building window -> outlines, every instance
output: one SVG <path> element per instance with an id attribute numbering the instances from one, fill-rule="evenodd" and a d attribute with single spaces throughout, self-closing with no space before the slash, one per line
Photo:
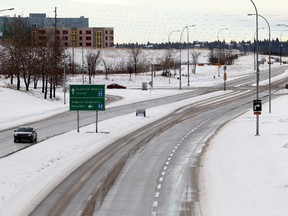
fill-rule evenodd
<path id="1" fill-rule="evenodd" d="M 89 42 L 85 44 L 87 45 L 85 46 L 90 47 L 91 45 L 91 43 Z"/>
<path id="2" fill-rule="evenodd" d="M 72 34 L 77 34 L 77 32 L 78 31 L 74 30 L 73 29 Z"/>
<path id="3" fill-rule="evenodd" d="M 105 30 L 105 34 L 107 35 L 108 34 L 108 30 Z"/>
<path id="4" fill-rule="evenodd" d="M 114 37 L 112 36 L 110 36 L 109 39 L 111 41 L 113 41 Z"/>
<path id="5" fill-rule="evenodd" d="M 86 36 L 86 40 L 91 40 L 91 36 Z"/>
<path id="6" fill-rule="evenodd" d="M 79 46 L 82 46 L 82 42 L 81 43 L 80 41 Z"/>
<path id="7" fill-rule="evenodd" d="M 98 31 L 97 32 L 97 37 L 101 37 L 102 36 L 102 32 Z"/>
<path id="8" fill-rule="evenodd" d="M 46 40 L 46 36 L 39 36 L 39 40 L 41 41 Z"/>
<path id="9" fill-rule="evenodd" d="M 68 34 L 68 30 L 63 30 L 63 34 Z"/>
<path id="10" fill-rule="evenodd" d="M 109 34 L 112 35 L 113 35 L 113 30 L 109 30 Z"/>
<path id="11" fill-rule="evenodd" d="M 106 41 L 105 46 L 106 47 L 108 47 L 108 43 Z"/>
<path id="12" fill-rule="evenodd" d="M 82 36 L 81 37 L 80 35 L 79 40 L 82 41 Z"/>
<path id="13" fill-rule="evenodd" d="M 38 33 L 41 34 L 46 34 L 46 30 L 39 30 Z"/>
<path id="14" fill-rule="evenodd" d="M 65 41 L 64 46 L 67 47 L 68 45 L 67 41 L 66 43 Z"/>
<path id="15" fill-rule="evenodd" d="M 86 34 L 91 34 L 91 30 L 86 30 Z"/>
<path id="16" fill-rule="evenodd" d="M 79 33 L 80 34 L 82 35 L 82 30 L 80 30 Z"/>

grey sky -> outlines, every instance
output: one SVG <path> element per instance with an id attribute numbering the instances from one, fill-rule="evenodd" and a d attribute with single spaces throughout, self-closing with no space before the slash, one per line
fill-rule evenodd
<path id="1" fill-rule="evenodd" d="M 212 41 L 216 40 L 220 29 L 225 28 L 229 28 L 220 32 L 219 39 L 228 41 L 233 40 L 252 40 L 255 32 L 255 16 L 251 17 L 246 16 L 249 13 L 255 13 L 255 10 L 250 0 L 180 0 L 173 1 L 169 0 L 61 0 L 57 1 L 53 0 L 38 1 L 34 0 L 10 0 L 0 4 L 0 9 L 14 7 L 15 11 L 4 11 L 0 15 L 8 15 L 12 16 L 17 15 L 28 16 L 28 14 L 33 12 L 46 13 L 50 18 L 54 16 L 54 7 L 57 7 L 57 13 L 58 17 L 77 17 L 84 16 L 89 18 L 90 26 L 95 26 L 114 27 L 115 31 L 115 42 L 135 42 L 146 43 L 147 41 L 154 42 L 167 42 L 169 33 L 174 30 L 181 30 L 187 25 L 197 25 L 189 30 L 189 36 L 190 40 L 207 41 Z M 280 37 L 281 33 L 288 27 L 276 27 L 278 23 L 288 25 L 288 16 L 287 12 L 288 4 L 288 0 L 254 0 L 259 14 L 263 15 L 269 22 L 271 27 L 271 33 L 273 38 Z M 259 27 L 264 29 L 259 31 L 259 38 L 262 39 L 268 38 L 268 28 L 263 19 L 259 18 Z M 180 41 L 180 33 L 172 33 L 169 41 Z M 284 32 L 282 39 L 287 40 L 288 36 L 288 32 Z"/>

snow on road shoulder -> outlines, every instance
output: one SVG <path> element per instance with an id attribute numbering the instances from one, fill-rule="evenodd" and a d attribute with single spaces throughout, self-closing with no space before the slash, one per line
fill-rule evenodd
<path id="1" fill-rule="evenodd" d="M 255 136 L 256 132 L 256 119 L 253 115 L 252 111 L 247 112 L 224 126 L 211 141 L 203 158 L 200 171 L 200 198 L 202 205 L 203 216 L 219 215 L 248 216 L 272 216 L 270 215 L 284 216 L 288 215 L 288 209 L 287 205 L 288 199 L 288 181 L 287 177 L 288 159 L 288 116 L 287 107 L 288 96 L 284 96 L 272 101 L 272 113 L 268 114 L 268 104 L 264 104 L 262 114 L 260 117 L 260 124 L 259 128 L 260 136 Z"/>
<path id="2" fill-rule="evenodd" d="M 67 176 L 74 169 L 93 155 L 100 151 L 108 145 L 126 134 L 152 122 L 170 113 L 175 110 L 191 103 L 224 94 L 222 90 L 213 93 L 153 108 L 145 110 L 147 117 L 135 117 L 135 113 L 125 115 L 103 121 L 98 123 L 99 133 L 93 133 L 95 130 L 95 124 L 86 127 L 80 128 L 80 133 L 73 131 L 49 139 L 31 147 L 23 150 L 11 156 L 1 159 L 0 168 L 0 173 L 5 173 L 0 180 L 0 215 L 27 215 L 33 206 L 37 204 L 41 199 Z"/>

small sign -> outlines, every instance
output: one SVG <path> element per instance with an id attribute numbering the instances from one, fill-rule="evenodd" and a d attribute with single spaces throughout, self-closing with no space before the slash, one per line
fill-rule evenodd
<path id="1" fill-rule="evenodd" d="M 262 101 L 260 100 L 253 100 L 253 111 L 256 112 L 261 112 L 262 110 Z"/>

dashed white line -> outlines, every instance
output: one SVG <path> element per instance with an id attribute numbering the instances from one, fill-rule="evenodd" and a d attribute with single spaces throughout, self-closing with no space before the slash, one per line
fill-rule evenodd
<path id="1" fill-rule="evenodd" d="M 158 201 L 154 201 L 154 202 L 153 206 L 156 207 L 158 206 Z"/>
<path id="2" fill-rule="evenodd" d="M 157 189 L 161 189 L 162 185 L 160 184 L 158 184 L 157 187 Z"/>
<path id="3" fill-rule="evenodd" d="M 77 216 L 81 216 L 83 212 L 83 210 L 80 210 L 77 215 Z"/>
<path id="4" fill-rule="evenodd" d="M 87 199 L 88 202 L 91 200 L 92 196 L 91 194 Z"/>

